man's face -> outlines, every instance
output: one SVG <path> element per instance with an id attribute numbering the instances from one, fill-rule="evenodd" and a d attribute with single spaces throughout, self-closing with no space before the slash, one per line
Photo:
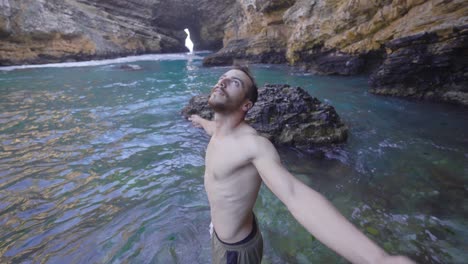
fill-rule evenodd
<path id="1" fill-rule="evenodd" d="M 221 76 L 217 83 L 212 90 L 211 94 L 208 101 L 211 107 L 217 112 L 228 112 L 237 110 L 247 101 L 246 97 L 247 89 L 252 86 L 252 82 L 248 76 L 243 72 L 239 70 L 234 69 L 227 72 Z"/>

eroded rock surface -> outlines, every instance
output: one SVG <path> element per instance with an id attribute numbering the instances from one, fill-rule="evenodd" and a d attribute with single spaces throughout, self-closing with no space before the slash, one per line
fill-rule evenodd
<path id="1" fill-rule="evenodd" d="M 221 12 L 225 10 L 230 10 L 235 1 L 207 0 L 195 1 L 167 0 L 68 0 L 64 1 L 52 0 L 45 1 L 27 0 L 2 0 L 0 4 L 0 65 L 9 65 L 43 63 L 113 57 L 128 55 L 148 53 L 157 53 L 180 52 L 188 51 L 184 45 L 186 35 L 182 30 L 188 27 L 198 49 L 217 49 L 221 47 L 224 33 L 224 26 L 229 18 L 230 12 Z"/>
<path id="2" fill-rule="evenodd" d="M 468 105 L 467 43 L 468 7 L 466 0 L 299 0 L 85 0 L 2 0 L 0 4 L 0 65 L 27 64 L 91 59 L 136 54 L 187 51 L 184 45 L 185 34 L 182 29 L 189 28 L 196 50 L 210 49 L 219 51 L 205 59 L 204 65 L 229 65 L 237 60 L 253 63 L 288 63 L 318 74 L 353 75 L 363 73 L 373 73 L 370 79 L 371 93 L 418 98 Z"/>
<path id="3" fill-rule="evenodd" d="M 384 62 L 370 77 L 371 92 L 384 95 L 412 97 L 410 98 L 435 100 L 468 106 L 468 25 L 460 28 L 456 27 L 449 31 L 424 33 L 391 41 L 386 44 L 387 54 Z"/>
<path id="4" fill-rule="evenodd" d="M 332 0 L 316 0 L 268 1 L 238 0 L 237 16 L 227 24 L 224 37 L 224 47 L 217 53 L 205 59 L 204 64 L 209 65 L 231 64 L 234 60 L 274 63 L 286 61 L 290 64 L 299 66 L 312 73 L 325 74 L 350 75 L 364 73 L 373 73 L 370 82 L 374 93 L 399 96 L 406 96 L 468 105 L 467 79 L 467 56 L 466 28 L 468 24 L 468 6 L 466 0 L 420 0 L 394 1 L 380 0 L 376 1 L 364 0 L 354 1 Z"/>
<path id="5" fill-rule="evenodd" d="M 347 138 L 348 129 L 342 121 L 332 106 L 322 103 L 316 98 L 312 97 L 300 87 L 291 87 L 288 85 L 266 85 L 259 90 L 259 94 L 258 101 L 248 113 L 246 119 L 257 131 L 271 140 L 274 144 L 308 148 L 344 142 Z M 214 115 L 208 104 L 208 95 L 199 95 L 192 98 L 189 103 L 182 111 L 182 115 L 187 118 L 193 114 L 197 114 L 207 119 L 212 119 Z"/>

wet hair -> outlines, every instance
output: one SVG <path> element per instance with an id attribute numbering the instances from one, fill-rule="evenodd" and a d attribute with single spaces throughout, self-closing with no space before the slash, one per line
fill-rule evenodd
<path id="1" fill-rule="evenodd" d="M 254 78 L 253 75 L 248 67 L 249 66 L 235 64 L 232 69 L 239 70 L 246 74 L 249 78 L 251 80 L 252 86 L 247 88 L 246 98 L 250 100 L 254 106 L 258 98 L 258 88 Z"/>

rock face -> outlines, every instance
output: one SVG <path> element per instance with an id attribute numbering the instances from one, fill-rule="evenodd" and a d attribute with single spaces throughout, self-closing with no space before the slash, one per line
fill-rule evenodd
<path id="1" fill-rule="evenodd" d="M 468 6 L 466 0 L 379 0 L 375 1 L 365 0 L 350 1 L 338 0 L 292 0 L 288 1 L 246 0 L 238 0 L 237 12 L 234 20 L 227 24 L 224 37 L 224 47 L 217 53 L 205 59 L 204 65 L 230 64 L 235 59 L 253 62 L 279 63 L 285 61 L 292 65 L 300 66 L 308 71 L 320 74 L 350 75 L 364 73 L 372 73 L 370 80 L 373 93 L 429 99 L 468 105 L 468 89 L 466 28 L 468 24 Z"/>
<path id="2" fill-rule="evenodd" d="M 333 106 L 321 103 L 317 98 L 312 97 L 300 87 L 291 87 L 288 85 L 266 85 L 259 90 L 259 94 L 258 101 L 248 113 L 246 119 L 257 131 L 268 138 L 274 143 L 278 145 L 285 145 L 308 149 L 314 146 L 320 146 L 344 142 L 347 137 L 347 128 L 341 121 Z M 208 95 L 200 95 L 192 98 L 189 103 L 182 111 L 183 116 L 187 118 L 193 114 L 197 114 L 207 119 L 213 119 L 214 113 L 208 105 Z"/>
<path id="3" fill-rule="evenodd" d="M 364 73 L 373 73 L 370 79 L 371 93 L 418 98 L 468 105 L 467 43 L 468 5 L 466 0 L 251 0 L 34 0 L 0 0 L 0 65 L 42 63 L 148 53 L 175 52 L 187 51 L 184 45 L 185 34 L 182 29 L 189 28 L 196 50 L 209 49 L 222 49 L 205 59 L 204 65 L 229 65 L 238 60 L 254 63 L 287 63 L 302 67 L 308 71 L 320 74 L 350 75 Z"/>
<path id="4" fill-rule="evenodd" d="M 217 49 L 221 47 L 224 33 L 224 27 L 229 16 L 229 12 L 220 12 L 224 9 L 230 10 L 234 2 L 217 0 L 212 1 L 204 0 L 199 1 L 165 0 L 41 0 L 2 0 L 0 4 L 0 65 L 30 64 L 99 58 L 146 53 L 179 52 L 187 51 L 184 45 L 186 35 L 183 29 L 188 28 L 192 33 L 192 37 L 197 44 L 196 49 Z M 213 16 L 214 11 L 217 15 Z"/>
<path id="5" fill-rule="evenodd" d="M 371 92 L 378 94 L 410 97 L 420 99 L 436 100 L 468 106 L 468 25 L 460 28 L 454 28 L 447 32 L 439 32 L 424 33 L 391 41 L 386 44 L 387 54 L 385 61 L 371 76 L 369 82 L 372 88 Z"/>
<path id="6" fill-rule="evenodd" d="M 289 26 L 285 25 L 283 18 L 284 12 L 294 4 L 294 0 L 276 1 L 261 0 L 257 1 L 247 0 L 237 0 L 233 15 L 226 26 L 223 43 L 223 48 L 215 54 L 204 59 L 204 65 L 231 65 L 236 59 L 246 60 L 252 63 L 283 63 L 287 62 L 286 57 L 287 43 L 291 30 Z"/>

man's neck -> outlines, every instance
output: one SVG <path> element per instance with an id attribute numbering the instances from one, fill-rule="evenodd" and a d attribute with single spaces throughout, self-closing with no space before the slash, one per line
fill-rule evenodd
<path id="1" fill-rule="evenodd" d="M 228 135 L 232 133 L 244 120 L 244 114 L 240 113 L 231 113 L 227 114 L 221 113 L 215 113 L 214 118 L 215 124 L 215 128 L 214 135 L 223 137 Z"/>

